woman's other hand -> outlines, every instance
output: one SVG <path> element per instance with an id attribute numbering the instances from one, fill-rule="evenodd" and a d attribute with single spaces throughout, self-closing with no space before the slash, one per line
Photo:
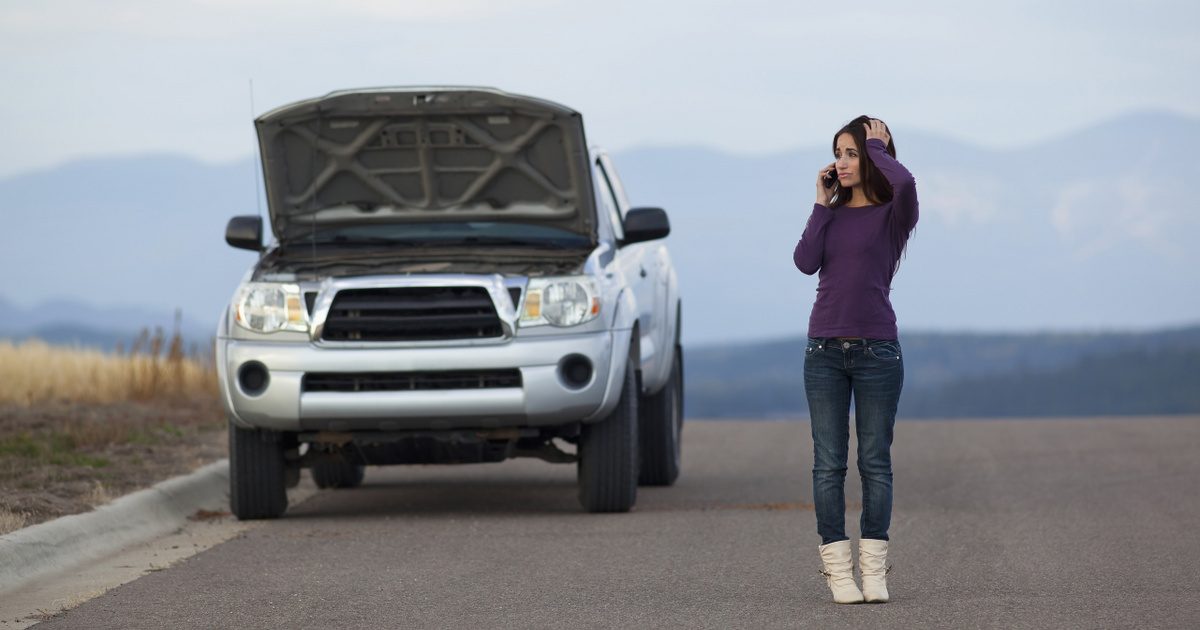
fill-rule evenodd
<path id="1" fill-rule="evenodd" d="M 828 207 L 837 183 L 834 186 L 826 187 L 823 181 L 826 175 L 831 173 L 836 179 L 836 163 L 831 163 L 819 171 L 816 180 L 816 203 Z"/>
<path id="2" fill-rule="evenodd" d="M 879 139 L 886 145 L 890 142 L 890 135 L 885 124 L 880 119 L 870 119 L 869 123 L 863 124 L 866 129 L 866 140 Z"/>

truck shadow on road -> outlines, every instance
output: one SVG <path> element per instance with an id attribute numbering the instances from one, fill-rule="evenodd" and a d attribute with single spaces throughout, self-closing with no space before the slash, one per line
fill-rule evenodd
<path id="1" fill-rule="evenodd" d="M 285 517 L 289 519 L 320 518 L 376 518 L 382 516 L 502 515 L 557 514 L 583 513 L 577 498 L 576 485 L 573 480 L 549 480 L 543 478 L 530 480 L 508 479 L 502 481 L 477 479 L 468 480 L 368 481 L 358 488 L 321 491 L 306 501 L 289 509 Z"/>

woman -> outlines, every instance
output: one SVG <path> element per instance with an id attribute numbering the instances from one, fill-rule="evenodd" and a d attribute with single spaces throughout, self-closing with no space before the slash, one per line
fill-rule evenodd
<path id="1" fill-rule="evenodd" d="M 810 316 L 804 370 L 814 445 L 813 488 L 823 571 L 837 603 L 887 602 L 886 560 L 892 503 L 892 474 L 890 453 L 897 405 L 903 381 L 903 369 L 895 315 L 889 298 L 890 286 L 911 233 L 918 220 L 918 204 L 913 175 L 895 159 L 895 149 L 885 123 L 861 115 L 843 128 L 834 137 L 833 149 L 836 162 L 821 169 L 817 176 L 816 203 L 794 253 L 794 263 L 805 275 L 820 272 L 817 296 Z M 857 460 L 863 489 L 859 555 L 863 585 L 861 591 L 854 581 L 851 544 L 844 530 L 845 499 L 844 492 L 849 440 L 849 413 L 852 394 L 856 410 Z"/>

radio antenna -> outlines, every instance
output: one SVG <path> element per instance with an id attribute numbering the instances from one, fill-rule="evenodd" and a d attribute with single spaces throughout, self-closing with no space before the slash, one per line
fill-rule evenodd
<path id="1" fill-rule="evenodd" d="M 255 140 L 252 144 L 252 158 L 251 162 L 253 182 L 253 193 L 256 204 L 257 212 L 260 218 L 265 222 L 265 218 L 263 217 L 262 198 L 260 194 L 260 164 L 256 164 L 256 160 L 254 158 L 258 157 L 258 148 L 257 137 L 255 134 Z M 255 107 L 253 78 L 249 78 L 249 85 L 250 113 L 252 124 L 255 119 L 256 108 Z"/>

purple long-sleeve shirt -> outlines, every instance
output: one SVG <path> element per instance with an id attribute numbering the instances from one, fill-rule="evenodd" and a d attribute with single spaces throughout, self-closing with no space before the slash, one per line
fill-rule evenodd
<path id="1" fill-rule="evenodd" d="M 816 298 L 811 312 L 808 337 L 857 337 L 894 340 L 898 338 L 895 314 L 890 301 L 891 282 L 908 238 L 918 219 L 918 203 L 914 178 L 908 170 L 886 152 L 883 141 L 871 138 L 867 143 L 867 154 L 892 187 L 894 197 L 888 203 L 861 207 L 841 207 L 835 210 L 816 203 L 794 253 L 794 263 L 799 270 L 808 275 L 820 272 Z"/>

